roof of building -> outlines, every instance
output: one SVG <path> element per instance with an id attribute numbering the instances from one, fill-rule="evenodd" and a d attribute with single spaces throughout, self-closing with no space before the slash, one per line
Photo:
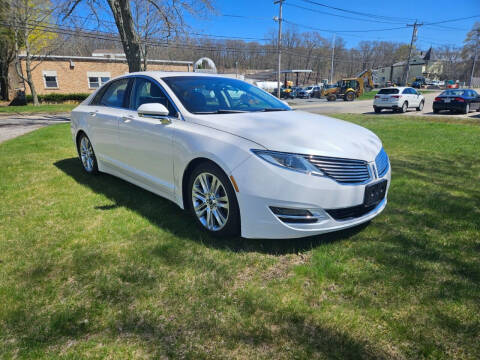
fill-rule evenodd
<path id="1" fill-rule="evenodd" d="M 126 62 L 126 58 L 117 58 L 94 56 L 79 56 L 57 55 L 30 55 L 34 60 L 66 61 L 82 61 L 105 62 Z M 158 59 L 148 59 L 147 62 L 149 64 L 175 64 L 192 65 L 194 62 L 190 61 L 166 60 Z M 27 55 L 19 55 L 19 59 L 25 59 Z"/>

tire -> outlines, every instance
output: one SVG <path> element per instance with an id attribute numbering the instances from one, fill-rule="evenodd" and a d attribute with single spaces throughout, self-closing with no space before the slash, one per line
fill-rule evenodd
<path id="1" fill-rule="evenodd" d="M 347 92 L 344 96 L 344 101 L 354 101 L 355 97 L 355 93 L 350 91 L 351 92 Z"/>
<path id="2" fill-rule="evenodd" d="M 378 114 L 379 112 L 380 114 L 382 109 L 380 108 L 374 108 L 374 112 Z"/>
<path id="3" fill-rule="evenodd" d="M 402 113 L 406 113 L 408 108 L 408 103 L 405 101 L 400 109 L 401 114 Z"/>
<path id="4" fill-rule="evenodd" d="M 336 96 L 334 95 L 330 95 L 327 97 L 327 101 L 331 102 L 332 101 L 336 101 Z"/>
<path id="5" fill-rule="evenodd" d="M 468 114 L 470 111 L 470 105 L 467 103 L 465 106 L 464 111 L 463 109 L 463 114 Z"/>
<path id="6" fill-rule="evenodd" d="M 419 105 L 416 109 L 416 111 L 422 111 L 424 106 L 424 101 L 421 101 Z"/>
<path id="7" fill-rule="evenodd" d="M 232 185 L 230 180 L 218 166 L 212 163 L 205 162 L 198 165 L 193 171 L 189 179 L 187 196 L 189 208 L 198 226 L 210 234 L 219 237 L 235 236 L 240 234 L 240 214 L 237 199 Z M 212 185 L 216 188 L 214 191 L 210 188 Z"/>
<path id="8" fill-rule="evenodd" d="M 77 149 L 81 163 L 85 172 L 89 174 L 98 174 L 98 165 L 93 146 L 90 141 L 88 137 L 84 132 L 79 137 L 77 141 Z"/>
<path id="9" fill-rule="evenodd" d="M 437 109 L 433 109 L 433 113 L 436 114 L 440 113 L 439 112 L 439 110 Z"/>

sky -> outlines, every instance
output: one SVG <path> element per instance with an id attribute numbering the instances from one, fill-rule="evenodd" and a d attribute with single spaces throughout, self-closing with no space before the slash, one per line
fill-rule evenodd
<path id="1" fill-rule="evenodd" d="M 480 21 L 480 0 L 404 0 L 398 1 L 380 0 L 284 0 L 283 12 L 284 26 L 294 27 L 301 32 L 311 31 L 315 28 L 328 31 L 318 31 L 323 37 L 331 39 L 334 32 L 345 40 L 347 47 L 355 47 L 361 40 L 382 40 L 409 43 L 413 29 L 404 26 L 414 22 L 429 23 L 473 16 L 477 17 L 464 20 L 448 22 L 436 25 L 421 26 L 418 31 L 417 47 L 422 49 L 447 44 L 461 46 L 466 35 L 476 21 Z M 278 6 L 271 0 L 215 0 L 216 14 L 210 15 L 207 19 L 189 15 L 185 18 L 193 31 L 222 36 L 261 39 L 268 37 L 268 33 L 278 28 L 272 17 L 278 16 Z M 355 12 L 354 14 L 318 5 L 322 4 Z M 393 30 L 382 30 L 399 27 L 405 28 Z"/>

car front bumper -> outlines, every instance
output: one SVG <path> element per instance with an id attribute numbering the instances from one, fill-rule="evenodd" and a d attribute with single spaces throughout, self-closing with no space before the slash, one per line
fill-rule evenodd
<path id="1" fill-rule="evenodd" d="M 289 170 L 269 164 L 253 155 L 231 173 L 238 185 L 237 199 L 239 203 L 241 220 L 241 235 L 246 238 L 297 238 L 321 234 L 353 227 L 372 219 L 385 209 L 387 201 L 388 188 L 390 184 L 391 173 L 390 166 L 388 171 L 383 177 L 373 179 L 366 184 L 350 185 L 341 184 L 330 178 L 305 174 Z M 358 217 L 352 217 L 341 220 L 334 219 L 326 210 L 350 208 L 363 205 L 366 186 L 379 182 L 383 179 L 387 179 L 387 190 L 383 200 Z M 279 216 L 274 214 L 270 207 L 308 210 L 313 214 L 320 217 L 313 223 L 288 223 L 281 220 Z"/>

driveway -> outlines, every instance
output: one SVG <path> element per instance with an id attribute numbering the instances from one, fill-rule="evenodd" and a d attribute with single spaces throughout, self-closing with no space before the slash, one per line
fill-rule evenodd
<path id="1" fill-rule="evenodd" d="M 7 115 L 0 115 L 0 143 L 12 138 L 19 136 L 37 129 L 41 127 L 53 124 L 64 123 L 70 121 L 70 113 L 63 113 L 61 114 L 48 114 L 26 115 L 17 114 Z"/>
<path id="2" fill-rule="evenodd" d="M 295 99 L 289 101 L 290 106 L 295 109 L 299 109 L 310 112 L 320 114 L 343 113 L 374 114 L 373 107 L 373 100 L 359 100 L 351 102 L 348 102 L 341 100 L 333 102 L 329 102 L 324 99 Z M 449 112 L 442 112 L 439 114 L 433 114 L 433 107 L 432 109 L 434 98 L 441 92 L 437 92 L 433 93 L 428 93 L 424 94 L 425 100 L 425 105 L 423 110 L 419 112 L 412 108 L 407 111 L 404 115 L 411 115 L 442 116 L 465 118 L 465 117 L 474 118 L 479 118 L 480 114 L 477 112 L 472 112 L 467 115 L 465 114 L 452 114 Z M 392 114 L 399 114 L 392 111 L 383 110 L 381 114 L 385 115 Z"/>

